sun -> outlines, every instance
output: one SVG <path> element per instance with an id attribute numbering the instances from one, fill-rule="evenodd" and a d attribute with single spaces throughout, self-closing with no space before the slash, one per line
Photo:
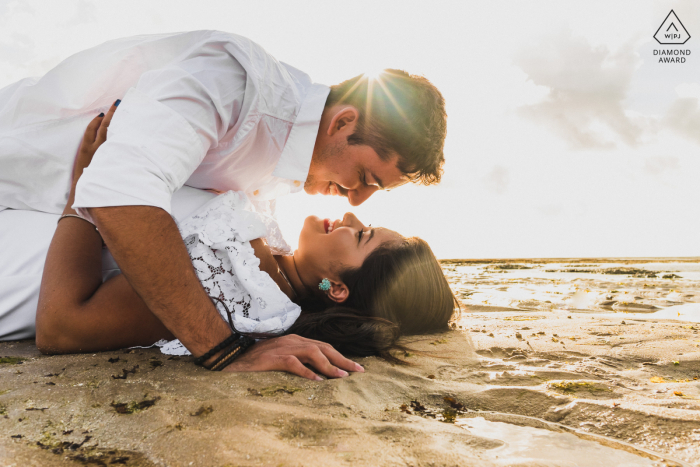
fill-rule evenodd
<path id="1" fill-rule="evenodd" d="M 376 69 L 371 69 L 363 73 L 363 76 L 371 80 L 375 80 L 379 79 L 382 74 L 384 73 L 384 69 L 378 68 Z"/>

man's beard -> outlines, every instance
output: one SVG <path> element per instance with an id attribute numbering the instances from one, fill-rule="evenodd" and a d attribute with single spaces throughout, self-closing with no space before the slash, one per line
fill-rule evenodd
<path id="1" fill-rule="evenodd" d="M 313 187 L 317 182 L 316 178 L 314 175 L 321 167 L 328 163 L 341 157 L 347 146 L 347 141 L 340 140 L 332 145 L 327 145 L 320 151 L 314 154 L 311 161 L 308 175 L 304 185 L 305 189 Z M 348 190 L 340 186 L 334 182 L 330 182 L 335 185 L 340 195 L 346 197 L 348 196 Z"/>
<path id="2" fill-rule="evenodd" d="M 348 191 L 350 191 L 343 187 L 342 187 L 334 182 L 329 182 L 331 183 L 335 186 L 340 196 L 344 197 L 348 197 Z M 315 183 L 315 179 L 313 177 L 309 176 L 306 181 L 304 185 L 305 190 L 307 188 L 313 187 Z"/>

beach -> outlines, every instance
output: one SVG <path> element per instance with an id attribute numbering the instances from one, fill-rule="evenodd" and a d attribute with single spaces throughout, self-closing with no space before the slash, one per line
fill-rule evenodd
<path id="1" fill-rule="evenodd" d="M 135 466 L 349 466 L 449 466 L 700 465 L 700 271 L 697 260 L 576 260 L 446 261 L 442 265 L 464 309 L 450 332 L 406 338 L 410 352 L 398 355 L 411 365 L 392 365 L 374 357 L 357 359 L 367 370 L 345 378 L 316 382 L 281 373 L 212 373 L 194 366 L 189 358 L 167 357 L 155 349 L 133 349 L 84 355 L 40 356 L 31 340 L 0 344 L 0 466 L 126 465 Z"/>

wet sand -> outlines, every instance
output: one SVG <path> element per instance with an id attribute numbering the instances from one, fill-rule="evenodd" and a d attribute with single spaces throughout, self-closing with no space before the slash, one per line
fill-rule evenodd
<path id="1" fill-rule="evenodd" d="M 188 358 L 169 358 L 150 348 L 74 356 L 40 356 L 31 341 L 0 343 L 0 356 L 12 356 L 0 363 L 0 465 L 255 466 L 333 466 L 337 465 L 442 466 L 489 465 L 548 466 L 595 465 L 594 459 L 615 459 L 616 465 L 700 465 L 700 325 L 691 321 L 660 319 L 598 307 L 596 300 L 586 301 L 588 308 L 572 307 L 578 290 L 562 291 L 573 279 L 559 273 L 543 273 L 560 267 L 544 263 L 530 271 L 529 283 L 536 284 L 539 273 L 559 275 L 562 299 L 552 307 L 539 309 L 521 293 L 529 278 L 520 276 L 526 269 L 492 269 L 492 265 L 522 263 L 445 263 L 445 269 L 466 307 L 453 332 L 410 339 L 409 345 L 418 351 L 405 357 L 413 366 L 393 366 L 375 358 L 359 359 L 368 371 L 342 379 L 315 382 L 280 373 L 218 374 L 194 367 Z M 662 282 L 670 279 L 616 275 L 615 286 L 638 290 L 637 279 L 652 281 L 665 296 L 682 287 L 681 305 L 693 305 L 695 278 L 667 287 Z M 469 298 L 484 292 L 511 301 L 489 305 Z M 676 305 L 663 298 L 636 295 L 640 302 L 654 299 L 659 312 Z M 587 295 L 595 283 L 603 290 L 604 277 L 588 277 Z M 531 449 L 518 445 L 517 439 L 527 439 Z M 475 267 L 474 272 L 456 270 L 461 267 Z"/>

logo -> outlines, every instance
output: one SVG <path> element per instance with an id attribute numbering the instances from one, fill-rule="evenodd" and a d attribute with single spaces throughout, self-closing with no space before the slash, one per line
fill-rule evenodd
<path id="1" fill-rule="evenodd" d="M 657 31 L 653 36 L 659 44 L 685 44 L 690 39 L 690 35 L 683 25 L 678 17 L 672 9 Z"/>

